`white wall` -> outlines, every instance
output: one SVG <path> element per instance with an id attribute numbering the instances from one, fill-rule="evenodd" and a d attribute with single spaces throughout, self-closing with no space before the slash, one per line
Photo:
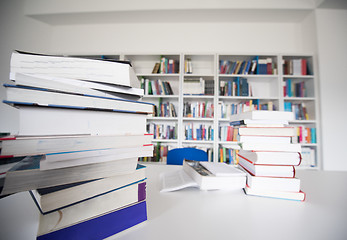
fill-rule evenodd
<path id="1" fill-rule="evenodd" d="M 316 11 L 317 25 L 319 61 L 321 109 L 322 125 L 322 137 L 324 168 L 326 170 L 347 170 L 346 147 L 347 123 L 346 125 L 347 115 L 347 111 L 345 105 L 347 90 L 347 78 L 346 74 L 347 52 L 347 10 L 327 10 L 319 9 Z"/>
<path id="2" fill-rule="evenodd" d="M 93 53 L 145 52 L 153 52 L 157 53 L 164 52 L 238 52 L 246 53 L 263 52 L 298 52 L 302 51 L 301 29 L 299 23 L 235 23 L 229 22 L 205 23 L 142 23 L 140 19 L 138 23 L 106 24 L 96 25 L 58 26 L 54 28 L 52 42 L 52 51 L 66 53 L 84 53 L 88 52 Z"/>
<path id="3" fill-rule="evenodd" d="M 19 50 L 43 52 L 47 51 L 49 48 L 51 37 L 51 27 L 24 16 L 24 5 L 22 0 L 4 0 L 0 2 L 0 78 L 0 97 L 1 101 L 0 106 L 0 132 L 15 132 L 18 127 L 17 114 L 15 109 L 2 103 L 5 95 L 4 89 L 2 85 L 4 82 L 8 82 L 9 76 L 10 58 L 12 50 L 17 49 Z"/>

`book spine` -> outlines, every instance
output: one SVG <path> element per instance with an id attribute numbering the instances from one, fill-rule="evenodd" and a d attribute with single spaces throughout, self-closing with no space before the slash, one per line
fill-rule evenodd
<path id="1" fill-rule="evenodd" d="M 76 224 L 44 235 L 38 236 L 36 240 L 59 240 L 72 239 L 76 240 L 93 239 L 103 239 L 118 233 L 136 225 L 147 220 L 147 210 L 146 201 L 144 201 L 139 203 L 116 211 L 82 222 Z"/>

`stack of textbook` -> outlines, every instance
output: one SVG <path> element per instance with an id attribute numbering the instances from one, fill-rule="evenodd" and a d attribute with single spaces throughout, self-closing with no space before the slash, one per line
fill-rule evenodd
<path id="1" fill-rule="evenodd" d="M 2 136 L 1 141 L 0 160 L 2 167 L 0 195 L 4 196 L 22 191 L 29 191 L 40 212 L 40 218 L 37 239 L 103 239 L 147 220 L 146 201 L 146 184 L 145 167 L 138 164 L 138 157 L 148 157 L 153 156 L 152 135 L 146 134 L 146 116 L 154 111 L 152 104 L 137 101 L 143 94 L 143 90 L 138 88 L 140 84 L 130 64 L 125 62 L 97 60 L 70 57 L 41 55 L 14 51 L 11 58 L 11 84 L 6 84 L 6 98 L 2 101 L 18 109 L 19 131 L 10 136 Z"/>
<path id="2" fill-rule="evenodd" d="M 300 190 L 300 179 L 295 177 L 295 167 L 301 164 L 301 145 L 291 143 L 291 140 L 294 135 L 294 131 L 293 127 L 288 126 L 288 121 L 295 119 L 292 112 L 273 111 L 257 110 L 242 113 L 232 116 L 230 124 L 238 131 L 238 138 L 241 148 L 238 153 L 239 159 L 239 164 L 247 174 L 247 184 L 245 188 L 246 194 L 251 195 L 303 201 L 305 200 L 305 193 Z"/>

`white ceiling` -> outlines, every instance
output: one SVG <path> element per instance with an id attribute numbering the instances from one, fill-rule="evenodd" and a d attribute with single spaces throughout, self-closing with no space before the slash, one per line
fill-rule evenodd
<path id="1" fill-rule="evenodd" d="M 212 1 L 206 0 L 177 0 L 173 1 L 155 0 L 118 0 L 101 0 L 97 1 L 91 0 L 26 0 L 25 15 L 32 18 L 50 25 L 70 25 L 93 24 L 132 23 L 150 23 L 159 22 L 163 23 L 176 22 L 197 22 L 201 23 L 206 22 L 300 22 L 310 13 L 317 8 L 342 8 L 347 9 L 347 0 L 242 0 L 216 0 Z"/>

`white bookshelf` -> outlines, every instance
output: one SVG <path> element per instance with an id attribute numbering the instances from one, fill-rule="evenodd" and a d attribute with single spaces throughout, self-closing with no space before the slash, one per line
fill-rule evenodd
<path id="1" fill-rule="evenodd" d="M 321 151 L 320 124 L 318 80 L 316 74 L 316 61 L 312 54 L 257 54 L 191 53 L 176 53 L 140 54 L 129 54 L 90 56 L 85 57 L 104 58 L 109 58 L 117 60 L 130 60 L 139 79 L 160 80 L 169 82 L 175 95 L 145 95 L 142 100 L 154 103 L 158 106 L 159 101 L 172 103 L 176 109 L 177 117 L 162 117 L 152 116 L 148 118 L 148 123 L 169 124 L 177 124 L 177 139 L 157 139 L 153 140 L 154 144 L 163 144 L 172 148 L 192 146 L 191 147 L 209 148 L 213 149 L 213 161 L 218 161 L 219 147 L 233 148 L 237 148 L 237 143 L 222 141 L 219 138 L 218 130 L 220 126 L 228 125 L 228 119 L 220 118 L 217 111 L 218 103 L 222 102 L 226 104 L 235 104 L 257 100 L 261 103 L 272 102 L 277 110 L 284 110 L 284 103 L 289 102 L 294 104 L 303 102 L 306 106 L 309 117 L 309 120 L 298 119 L 290 122 L 291 125 L 305 127 L 316 128 L 316 137 L 317 143 L 301 143 L 302 147 L 307 147 L 315 150 L 315 163 L 313 167 L 306 167 L 316 169 L 321 168 Z M 255 58 L 257 56 L 261 59 L 271 59 L 275 70 L 272 74 L 240 74 L 220 73 L 219 69 L 221 61 L 247 61 Z M 252 89 L 252 96 L 220 96 L 219 91 L 222 82 L 232 81 L 237 78 L 246 78 L 248 83 Z M 213 103 L 214 107 L 214 118 L 195 118 L 183 116 L 183 107 L 185 102 L 202 102 Z M 196 79 L 201 77 L 206 81 L 213 82 L 213 95 L 183 95 L 183 83 L 184 79 Z M 197 124 L 205 124 L 213 127 L 214 131 L 213 140 L 187 140 L 185 137 L 185 125 L 190 123 Z M 296 74 L 288 74 L 285 70 L 283 64 L 283 60 L 306 59 L 311 74 L 306 75 Z M 179 62 L 179 72 L 175 73 L 152 73 L 155 63 L 160 61 L 162 56 Z M 294 83 L 304 82 L 306 90 L 306 95 L 300 97 L 296 96 L 289 97 L 284 95 L 283 89 L 284 83 L 288 78 Z M 193 69 L 192 73 L 185 73 L 185 60 L 190 59 Z"/>

